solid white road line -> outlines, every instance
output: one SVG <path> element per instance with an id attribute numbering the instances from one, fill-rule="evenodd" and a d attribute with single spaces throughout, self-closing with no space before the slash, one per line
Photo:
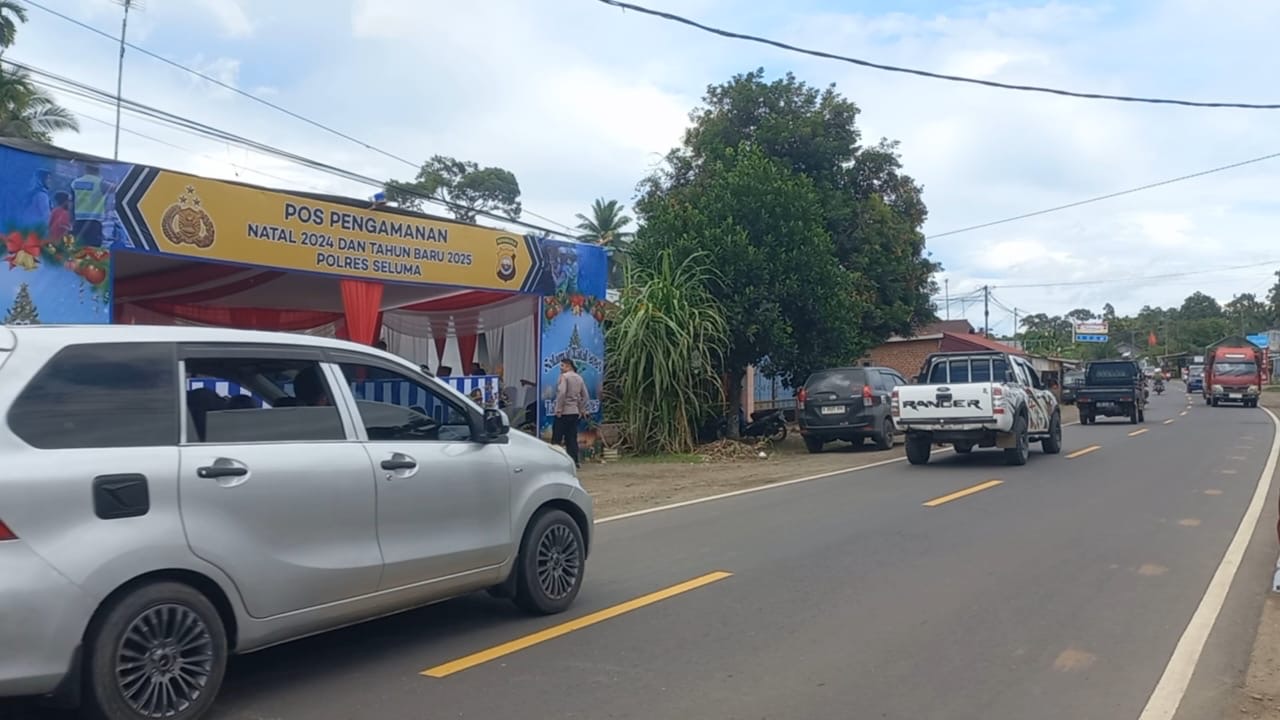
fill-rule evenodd
<path id="1" fill-rule="evenodd" d="M 1220 613 L 1267 499 L 1280 455 L 1280 419 L 1268 409 L 1263 408 L 1272 421 L 1276 429 L 1268 459 L 1256 486 L 1255 492 L 1238 528 L 1190 621 L 1179 640 L 1159 681 L 1140 715 L 1138 720 L 1172 720 L 1186 692 L 1208 637 Z"/>
<path id="2" fill-rule="evenodd" d="M 859 472 L 885 466 L 907 460 L 904 456 L 880 461 L 856 467 L 841 469 L 784 481 L 756 486 L 705 497 L 692 499 L 596 519 L 596 525 L 655 513 L 764 491 L 828 478 L 840 475 Z M 933 455 L 952 452 L 951 448 L 933 449 Z M 1078 425 L 1078 421 L 1063 424 L 1063 428 Z"/>
<path id="3" fill-rule="evenodd" d="M 906 457 L 897 457 L 860 466 L 836 470 L 809 476 L 727 492 L 702 498 L 698 498 L 615 515 L 595 520 L 596 525 L 655 513 L 744 495 L 770 489 L 784 487 L 881 467 L 904 461 Z M 950 451 L 946 449 L 935 449 L 933 455 Z"/>

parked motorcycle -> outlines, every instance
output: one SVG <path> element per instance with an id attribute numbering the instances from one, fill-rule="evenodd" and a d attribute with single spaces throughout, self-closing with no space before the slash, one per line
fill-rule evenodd
<path id="1" fill-rule="evenodd" d="M 744 412 L 739 411 L 739 438 L 766 438 L 774 442 L 781 442 L 787 437 L 788 431 L 786 422 L 782 409 L 756 411 L 752 413 L 750 422 L 746 421 Z M 728 436 L 728 420 L 723 417 L 716 417 L 708 420 L 698 431 L 698 442 L 705 443 L 719 440 Z"/>
<path id="2" fill-rule="evenodd" d="M 787 436 L 788 430 L 782 410 L 778 409 L 753 412 L 751 422 L 743 422 L 741 418 L 739 424 L 739 436 L 745 438 L 757 437 L 766 438 L 774 442 L 782 442 Z"/>

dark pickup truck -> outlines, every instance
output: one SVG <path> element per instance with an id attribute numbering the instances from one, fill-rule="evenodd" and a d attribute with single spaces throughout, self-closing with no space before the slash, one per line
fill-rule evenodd
<path id="1" fill-rule="evenodd" d="M 1099 416 L 1110 417 L 1127 417 L 1132 424 L 1145 421 L 1145 409 L 1146 399 L 1144 374 L 1136 362 L 1127 360 L 1092 361 L 1086 365 L 1084 381 L 1076 390 L 1076 402 L 1082 424 L 1093 424 Z"/>

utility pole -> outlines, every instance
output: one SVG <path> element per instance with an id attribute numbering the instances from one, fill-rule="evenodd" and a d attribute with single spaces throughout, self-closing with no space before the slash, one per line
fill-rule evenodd
<path id="1" fill-rule="evenodd" d="M 131 8 L 141 4 L 141 0 L 115 0 L 122 5 L 124 10 L 120 40 L 118 66 L 115 129 L 113 159 L 119 160 L 119 146 L 121 123 L 122 84 L 128 14 Z"/>
<path id="2" fill-rule="evenodd" d="M 1018 318 L 1019 312 L 1016 306 L 1013 310 L 1013 325 L 1012 336 L 1016 341 L 1018 334 Z"/>
<path id="3" fill-rule="evenodd" d="M 984 307 L 984 336 L 990 340 L 989 321 L 989 304 L 990 294 L 988 285 L 983 285 Z"/>
<path id="4" fill-rule="evenodd" d="M 946 319 L 950 321 L 949 283 L 949 279 L 944 277 L 944 302 L 946 306 Z"/>

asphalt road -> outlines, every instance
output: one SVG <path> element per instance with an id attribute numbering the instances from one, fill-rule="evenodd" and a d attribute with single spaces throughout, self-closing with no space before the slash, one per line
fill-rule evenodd
<path id="1" fill-rule="evenodd" d="M 1246 512 L 1273 443 L 1273 424 L 1263 409 L 1209 408 L 1175 390 L 1153 400 L 1144 426 L 1119 421 L 1065 428 L 1063 455 L 1033 454 L 1026 467 L 1005 467 L 999 452 L 940 453 L 924 468 L 899 463 L 602 524 L 579 603 L 564 617 L 529 619 L 488 596 L 470 597 L 236 659 L 214 717 L 230 720 L 376 718 L 980 718 L 987 720 L 1139 718 Z M 1275 498 L 1271 496 L 1177 719 L 1219 718 L 1244 665 L 1276 555 Z M 455 661 L 695 578 L 705 584 L 577 629 L 486 661 Z"/>

